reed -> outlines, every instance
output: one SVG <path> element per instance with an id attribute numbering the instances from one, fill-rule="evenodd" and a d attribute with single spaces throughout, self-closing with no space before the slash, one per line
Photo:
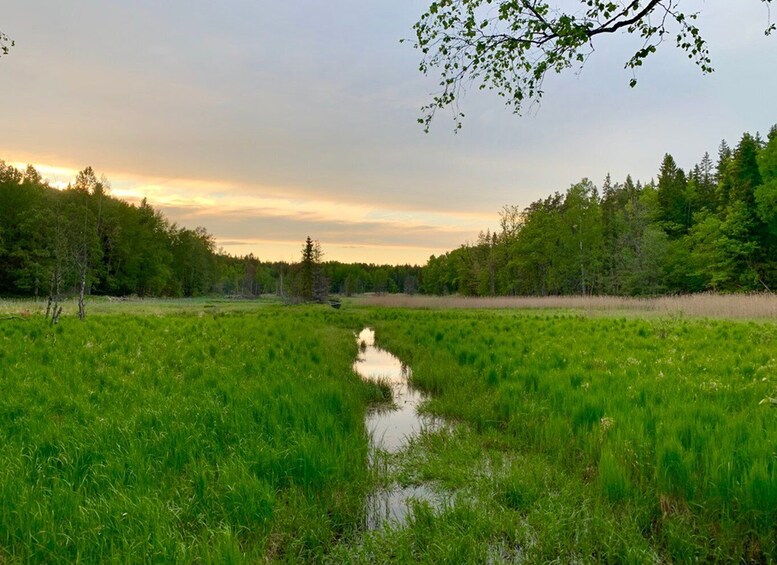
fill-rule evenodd
<path id="1" fill-rule="evenodd" d="M 631 312 L 642 315 L 677 315 L 693 317 L 761 319 L 777 319 L 777 295 L 770 293 L 736 294 L 723 294 L 706 293 L 700 294 L 643 298 L 604 296 L 556 296 L 534 297 L 484 297 L 401 295 L 369 295 L 362 298 L 362 303 L 367 306 L 442 310 L 455 309 L 528 309 L 532 310 L 555 309 L 586 312 L 592 314 L 603 313 L 607 314 Z"/>

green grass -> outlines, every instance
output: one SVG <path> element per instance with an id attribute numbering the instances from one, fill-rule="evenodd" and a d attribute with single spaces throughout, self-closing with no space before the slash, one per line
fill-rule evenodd
<path id="1" fill-rule="evenodd" d="M 200 301 L 93 305 L 84 324 L 69 315 L 52 328 L 39 315 L 0 320 L 0 554 L 2 562 L 329 562 L 333 563 L 666 562 L 775 562 L 777 551 L 777 411 L 759 401 L 777 395 L 777 325 L 766 323 L 656 317 L 645 319 L 512 311 L 433 311 L 366 308 L 282 307 L 263 302 Z M 378 341 L 412 367 L 414 382 L 433 396 L 424 409 L 447 418 L 451 425 L 414 439 L 404 453 L 383 455 L 380 468 L 392 476 L 376 477 L 370 468 L 363 419 L 368 403 L 385 401 L 385 389 L 363 383 L 350 369 L 358 349 L 352 332 L 367 324 L 376 328 Z M 373 532 L 363 531 L 365 499 L 373 486 L 393 481 L 403 485 L 424 485 L 446 496 L 442 505 L 415 503 L 408 523 Z"/>
<path id="2" fill-rule="evenodd" d="M 426 408 L 461 424 L 450 438 L 422 437 L 424 457 L 407 457 L 416 480 L 442 484 L 458 495 L 433 528 L 414 522 L 398 536 L 415 549 L 414 559 L 425 561 L 487 561 L 495 547 L 511 548 L 529 562 L 576 560 L 614 562 L 678 561 L 774 561 L 777 554 L 777 412 L 758 402 L 777 393 L 777 328 L 772 324 L 704 320 L 660 319 L 644 320 L 519 313 L 391 311 L 374 313 L 378 341 L 412 366 L 414 382 L 435 395 Z M 377 562 L 390 553 L 386 539 L 377 534 L 363 548 Z M 450 543 L 450 527 L 471 539 L 466 548 Z M 419 528 L 425 529 L 427 549 L 413 544 Z"/>
<path id="3" fill-rule="evenodd" d="M 270 307 L 251 314 L 206 316 L 90 316 L 84 324 L 67 317 L 52 329 L 39 317 L 0 323 L 0 551 L 7 562 L 206 562 L 255 561 L 267 558 L 293 561 L 318 559 L 336 540 L 361 526 L 363 498 L 370 482 L 363 419 L 365 405 L 380 391 L 361 382 L 350 370 L 356 347 L 352 334 L 327 308 L 285 310 Z"/>

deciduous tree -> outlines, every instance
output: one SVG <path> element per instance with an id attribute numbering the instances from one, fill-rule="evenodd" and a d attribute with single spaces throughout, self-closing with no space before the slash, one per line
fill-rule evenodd
<path id="1" fill-rule="evenodd" d="M 461 91 L 469 85 L 495 91 L 518 113 L 525 102 L 537 100 L 543 95 L 543 82 L 548 73 L 559 73 L 576 66 L 581 67 L 593 52 L 596 44 L 602 37 L 622 32 L 638 36 L 643 44 L 626 60 L 625 68 L 635 70 L 669 38 L 705 73 L 713 72 L 713 68 L 707 45 L 696 23 L 697 14 L 681 8 L 682 0 L 577 0 L 563 3 L 541 0 L 435 0 L 414 26 L 416 47 L 424 54 L 419 68 L 423 73 L 439 70 L 439 91 L 423 109 L 419 120 L 427 131 L 437 109 L 451 108 L 458 128 L 464 115 L 457 106 Z M 766 34 L 771 33 L 776 27 L 768 20 Z M 637 79 L 632 74 L 631 85 L 636 85 Z M 772 0 L 760 0 L 768 6 Z"/>

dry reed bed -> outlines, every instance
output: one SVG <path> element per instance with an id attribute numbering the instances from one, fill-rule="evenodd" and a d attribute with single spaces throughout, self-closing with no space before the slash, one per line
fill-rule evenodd
<path id="1" fill-rule="evenodd" d="M 754 294 L 720 294 L 706 293 L 700 294 L 646 298 L 601 296 L 498 297 L 486 297 L 399 295 L 373 295 L 363 298 L 363 304 L 370 306 L 435 309 L 561 309 L 580 310 L 593 314 L 603 312 L 643 312 L 694 317 L 735 318 L 757 319 L 764 318 L 777 318 L 777 295 L 764 293 Z"/>

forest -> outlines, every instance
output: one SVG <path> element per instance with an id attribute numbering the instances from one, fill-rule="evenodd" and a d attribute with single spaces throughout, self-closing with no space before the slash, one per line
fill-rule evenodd
<path id="1" fill-rule="evenodd" d="M 481 232 L 477 241 L 428 260 L 426 266 L 357 264 L 324 261 L 320 248 L 316 259 L 327 292 L 348 295 L 369 292 L 487 295 L 617 295 L 640 296 L 702 292 L 739 292 L 770 291 L 777 288 L 777 129 L 774 125 L 766 138 L 745 133 L 734 148 L 723 140 L 715 160 L 706 152 L 698 164 L 685 171 L 666 153 L 656 177 L 645 183 L 628 178 L 616 183 L 608 175 L 600 190 L 588 178 L 523 208 L 508 204 L 501 209 L 499 230 Z M 31 165 L 23 171 L 0 162 L 0 296 L 36 296 L 75 293 L 83 283 L 88 295 L 187 296 L 217 295 L 251 297 L 263 294 L 294 295 L 303 263 L 265 262 L 254 256 L 234 257 L 218 249 L 214 238 L 204 227 L 189 229 L 172 223 L 144 199 L 138 206 L 110 195 L 109 182 L 87 166 L 64 191 L 51 187 Z"/>
<path id="2" fill-rule="evenodd" d="M 22 171 L 0 161 L 0 296 L 38 296 L 75 294 L 84 281 L 87 295 L 185 296 L 220 295 L 250 297 L 259 295 L 293 293 L 300 265 L 261 261 L 252 255 L 241 257 L 231 256 L 218 249 L 214 237 L 203 227 L 191 229 L 173 224 L 145 200 L 135 205 L 110 195 L 109 181 L 103 177 L 99 178 L 91 167 L 85 168 L 65 190 L 50 187 L 32 165 Z M 330 292 L 347 295 L 366 292 L 415 292 L 419 285 L 420 267 L 364 264 L 345 264 L 334 261 L 322 261 L 321 267 Z"/>
<path id="3" fill-rule="evenodd" d="M 626 295 L 637 296 L 711 291 L 722 292 L 773 291 L 777 286 L 777 126 L 772 127 L 766 140 L 746 132 L 734 148 L 724 141 L 720 144 L 716 161 L 707 152 L 698 163 L 686 171 L 679 167 L 671 155 L 665 154 L 656 178 L 644 184 L 628 176 L 623 182 L 613 182 L 608 174 L 600 190 L 586 178 L 571 186 L 564 194 L 557 192 L 524 208 L 505 206 L 500 213 L 500 230 L 481 232 L 476 242 L 436 257 L 431 257 L 423 270 L 421 291 L 428 294 L 497 295 Z"/>

